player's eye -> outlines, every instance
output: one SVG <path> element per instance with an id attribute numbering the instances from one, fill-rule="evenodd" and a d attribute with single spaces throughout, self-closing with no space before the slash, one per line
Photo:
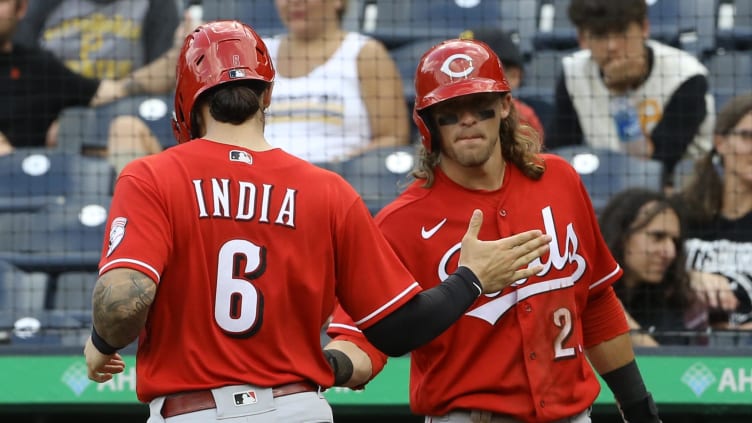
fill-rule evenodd
<path id="1" fill-rule="evenodd" d="M 438 124 L 438 125 L 443 126 L 453 125 L 458 123 L 459 119 L 458 115 L 454 114 L 439 114 L 436 119 Z"/>
<path id="2" fill-rule="evenodd" d="M 495 110 L 493 109 L 484 109 L 477 112 L 478 118 L 480 120 L 484 120 L 491 119 L 495 117 Z"/>

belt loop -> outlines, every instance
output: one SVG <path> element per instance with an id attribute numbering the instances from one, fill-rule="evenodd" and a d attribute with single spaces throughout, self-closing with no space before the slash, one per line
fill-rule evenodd
<path id="1" fill-rule="evenodd" d="M 470 418 L 472 423 L 491 423 L 492 413 L 487 411 L 479 410 L 472 410 L 470 414 Z"/>

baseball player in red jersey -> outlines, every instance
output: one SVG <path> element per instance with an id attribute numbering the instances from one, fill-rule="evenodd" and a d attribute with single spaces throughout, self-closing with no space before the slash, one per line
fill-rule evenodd
<path id="1" fill-rule="evenodd" d="M 174 127 L 179 146 L 129 163 L 118 177 L 108 222 L 109 228 L 100 263 L 100 277 L 93 291 L 93 331 L 84 349 L 90 379 L 103 383 L 125 367 L 118 350 L 137 339 L 137 397 L 150 405 L 150 423 L 179 416 L 180 421 L 216 421 L 234 417 L 253 422 L 332 422 L 332 412 L 320 388 L 349 383 L 362 358 L 334 348 L 321 350 L 320 329 L 339 302 L 371 342 L 389 355 L 400 355 L 432 339 L 458 318 L 484 292 L 493 292 L 540 269 L 522 268 L 547 252 L 550 237 L 537 230 L 490 242 L 476 239 L 483 216 L 475 210 L 462 246 L 469 253 L 460 258 L 461 266 L 434 289 L 422 290 L 392 251 L 356 192 L 339 175 L 319 168 L 271 146 L 263 137 L 264 109 L 269 107 L 275 72 L 264 43 L 251 28 L 234 20 L 203 24 L 187 37 L 178 60 Z M 428 334 L 420 337 L 393 335 L 394 325 L 427 329 Z M 440 310 L 446 315 L 435 319 Z"/>
<path id="2" fill-rule="evenodd" d="M 623 312 L 611 286 L 623 273 L 603 241 L 588 194 L 573 167 L 557 156 L 538 153 L 538 142 L 519 129 L 509 87 L 498 58 L 486 44 L 471 40 L 448 40 L 426 51 L 417 68 L 414 119 L 421 132 L 423 143 L 415 173 L 416 180 L 392 203 L 379 212 L 376 221 L 395 251 L 424 288 L 431 288 L 457 268 L 463 233 L 463 216 L 477 207 L 487 216 L 478 236 L 493 239 L 538 228 L 552 237 L 549 253 L 529 265 L 543 268 L 532 277 L 521 279 L 499 292 L 482 296 L 449 330 L 411 353 L 410 404 L 414 412 L 426 416 L 426 422 L 590 422 L 589 411 L 601 388 L 587 358 L 610 386 L 629 422 L 659 422 L 656 409 L 637 368 Z M 352 342 L 371 356 L 375 376 L 387 358 L 368 345 L 342 311 L 338 309 L 328 332 L 337 343 Z"/>

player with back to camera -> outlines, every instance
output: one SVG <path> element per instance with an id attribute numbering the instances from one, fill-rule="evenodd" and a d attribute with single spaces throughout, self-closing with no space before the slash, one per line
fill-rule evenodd
<path id="1" fill-rule="evenodd" d="M 410 404 L 412 411 L 425 417 L 426 422 L 468 423 L 473 422 L 590 422 L 590 410 L 601 389 L 590 363 L 611 388 L 627 421 L 634 423 L 659 422 L 657 410 L 636 363 L 624 313 L 611 285 L 623 274 L 602 237 L 589 196 L 574 168 L 558 156 L 539 153 L 539 142 L 520 129 L 509 85 L 497 55 L 483 42 L 471 40 L 448 40 L 432 47 L 420 58 L 415 79 L 416 99 L 413 116 L 422 136 L 422 149 L 413 175 L 417 178 L 397 199 L 380 211 L 375 220 L 393 248 L 424 288 L 433 287 L 458 267 L 457 254 L 471 254 L 459 244 L 463 236 L 463 216 L 477 208 L 486 216 L 479 236 L 492 239 L 538 228 L 552 237 L 549 253 L 528 265 L 544 269 L 497 292 L 479 297 L 466 313 L 444 333 L 411 353 Z M 383 367 L 386 357 L 372 347 L 339 308 L 328 331 L 335 345 L 357 346 L 372 359 L 372 378 Z M 394 333 L 419 336 L 421 329 L 393 327 Z M 353 387 L 368 380 L 351 381 Z"/>
<path id="2" fill-rule="evenodd" d="M 93 331 L 84 349 L 89 378 L 101 384 L 124 370 L 125 362 L 117 351 L 137 339 L 137 397 L 150 406 L 150 423 L 178 416 L 180 422 L 332 422 L 332 410 L 320 390 L 359 377 L 360 356 L 335 349 L 322 351 L 319 331 L 338 303 L 357 319 L 361 329 L 376 346 L 390 355 L 401 355 L 436 336 L 460 316 L 482 292 L 492 292 L 541 270 L 541 266 L 524 267 L 547 251 L 550 237 L 535 229 L 500 240 L 480 241 L 475 231 L 482 224 L 482 214 L 475 210 L 463 243 L 462 266 L 435 289 L 423 290 L 394 254 L 373 221 L 363 201 L 344 179 L 270 145 L 264 137 L 264 110 L 269 107 L 275 72 L 263 40 L 249 27 L 237 21 L 218 21 L 199 26 L 184 42 L 177 67 L 174 128 L 179 145 L 155 155 L 139 158 L 128 164 L 118 177 L 108 221 L 109 240 L 103 247 L 98 280 L 93 291 Z M 423 328 L 420 338 L 391 332 L 392 325 Z"/>

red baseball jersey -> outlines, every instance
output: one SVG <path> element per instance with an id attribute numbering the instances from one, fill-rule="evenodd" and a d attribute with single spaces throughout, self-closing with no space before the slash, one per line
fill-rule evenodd
<path id="1" fill-rule="evenodd" d="M 423 180 L 416 181 L 395 201 L 381 211 L 376 220 L 397 253 L 425 289 L 434 286 L 457 268 L 460 245 L 473 209 L 480 208 L 485 215 L 479 238 L 492 240 L 537 228 L 552 236 L 550 252 L 535 262 L 543 264 L 545 270 L 530 278 L 518 281 L 498 294 L 481 296 L 459 321 L 432 342 L 411 353 L 410 404 L 414 412 L 424 415 L 443 415 L 455 409 L 480 409 L 508 415 L 525 422 L 547 422 L 575 415 L 591 405 L 599 393 L 600 385 L 585 356 L 581 316 L 591 296 L 600 295 L 623 273 L 603 241 L 589 197 L 576 172 L 558 156 L 543 155 L 548 169 L 538 182 L 528 178 L 507 161 L 502 189 L 493 191 L 469 190 L 458 185 L 437 169 L 435 185 L 430 189 L 422 188 Z M 346 314 L 337 311 L 329 335 L 344 334 L 353 335 L 354 328 L 348 323 Z"/>
<path id="2" fill-rule="evenodd" d="M 332 385 L 334 376 L 321 351 L 320 331 L 338 301 L 362 328 L 373 324 L 421 290 L 419 285 L 392 251 L 361 199 L 348 183 L 338 175 L 276 149 L 260 152 L 199 139 L 169 149 L 162 153 L 134 161 L 123 170 L 115 187 L 99 274 L 118 268 L 136 269 L 152 278 L 159 286 L 137 349 L 137 396 L 146 403 L 158 395 L 247 383 L 263 386 L 274 386 L 306 379 L 325 387 Z"/>

